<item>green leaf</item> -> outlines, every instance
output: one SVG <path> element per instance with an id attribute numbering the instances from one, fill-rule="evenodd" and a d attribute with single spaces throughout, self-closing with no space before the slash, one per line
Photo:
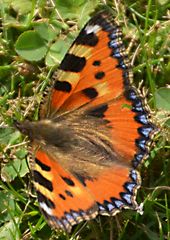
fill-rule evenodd
<path id="1" fill-rule="evenodd" d="M 8 181 L 10 182 L 14 180 L 18 175 L 21 177 L 25 176 L 29 171 L 27 164 L 25 159 L 19 160 L 21 159 L 16 159 L 6 164 L 2 169 L 2 174 L 4 181 Z"/>
<path id="2" fill-rule="evenodd" d="M 73 19 L 77 18 L 80 19 L 82 18 L 82 14 L 83 15 L 87 17 L 92 10 L 93 8 L 94 10 L 97 5 L 98 1 L 96 0 L 90 1 L 92 0 L 64 0 L 66 1 L 60 0 L 56 0 L 56 5 L 58 10 L 64 19 L 68 18 Z"/>
<path id="3" fill-rule="evenodd" d="M 28 0 L 23 0 L 25 1 L 21 0 L 15 0 L 11 2 L 11 5 L 13 9 L 17 12 L 22 15 L 28 13 L 30 10 L 31 12 L 32 6 L 32 1 Z"/>
<path id="4" fill-rule="evenodd" d="M 155 96 L 156 102 L 156 106 L 158 109 L 167 110 L 165 111 L 170 111 L 170 88 L 164 88 L 166 87 L 162 88 L 161 88 L 156 91 Z"/>
<path id="5" fill-rule="evenodd" d="M 0 128 L 0 144 L 5 145 L 12 145 L 18 143 L 18 139 L 21 137 L 21 133 L 18 131 L 14 131 L 14 129 L 10 128 Z"/>
<path id="6" fill-rule="evenodd" d="M 25 158 L 28 152 L 27 151 L 25 148 L 21 148 L 15 153 L 16 157 L 19 157 L 17 158 L 21 159 Z"/>
<path id="7" fill-rule="evenodd" d="M 68 50 L 69 46 L 69 44 L 65 43 L 67 42 L 63 40 L 59 40 L 56 42 L 51 46 L 49 51 L 46 57 L 46 64 L 49 66 L 59 65 L 64 56 Z"/>
<path id="8" fill-rule="evenodd" d="M 59 31 L 59 29 L 53 28 L 52 27 L 52 26 L 47 23 L 49 22 L 38 22 L 34 23 L 34 28 L 36 31 L 41 37 L 43 39 L 47 41 L 51 41 L 58 35 Z"/>
<path id="9" fill-rule="evenodd" d="M 29 61 L 38 61 L 42 59 L 45 55 L 47 51 L 47 45 L 45 40 L 35 31 L 26 31 L 20 35 L 16 42 L 15 48 L 17 53 L 23 58 Z"/>
<path id="10" fill-rule="evenodd" d="M 10 137 L 13 131 L 11 128 L 0 128 L 0 144 L 8 144 L 9 140 Z"/>
<path id="11" fill-rule="evenodd" d="M 62 30 L 68 31 L 69 29 L 69 27 L 66 23 L 58 21 L 56 18 L 56 14 L 54 15 L 52 15 L 50 21 L 51 26 L 52 24 L 53 29 L 57 30 L 55 29 L 59 30 L 64 29 Z"/>
<path id="12" fill-rule="evenodd" d="M 9 221 L 11 218 L 12 217 L 16 215 L 17 214 L 21 214 L 21 210 L 19 206 L 15 200 L 13 195 L 10 194 L 6 192 L 3 192 L 1 189 L 0 196 L 0 202 L 1 200 L 0 209 L 1 216 L 0 219 L 0 224 L 4 222 L 5 221 Z"/>
<path id="13" fill-rule="evenodd" d="M 19 222 L 19 218 L 14 218 L 16 219 L 12 219 L 8 222 L 3 225 L 0 229 L 0 239 L 3 240 L 18 240 L 20 239 L 19 235 L 19 231 L 17 227 Z"/>
<path id="14" fill-rule="evenodd" d="M 74 7 L 74 8 L 78 7 L 84 3 L 85 3 L 86 0 L 64 0 L 66 1 L 60 0 L 56 0 L 57 5 L 69 8 L 70 7 Z"/>

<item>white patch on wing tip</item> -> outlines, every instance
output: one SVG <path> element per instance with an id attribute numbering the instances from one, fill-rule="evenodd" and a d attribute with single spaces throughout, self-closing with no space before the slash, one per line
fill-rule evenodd
<path id="1" fill-rule="evenodd" d="M 40 202 L 39 204 L 42 209 L 49 215 L 52 215 L 52 211 L 44 202 Z"/>
<path id="2" fill-rule="evenodd" d="M 85 28 L 86 33 L 88 34 L 93 33 L 97 33 L 95 32 L 99 31 L 100 28 L 102 28 L 98 25 L 87 25 Z"/>

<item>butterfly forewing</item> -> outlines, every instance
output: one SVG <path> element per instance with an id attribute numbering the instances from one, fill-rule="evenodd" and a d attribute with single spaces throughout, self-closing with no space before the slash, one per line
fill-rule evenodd
<path id="1" fill-rule="evenodd" d="M 93 100 L 93 104 L 98 104 L 118 96 L 124 91 L 123 76 L 122 77 L 123 72 L 119 65 L 121 64 L 118 58 L 114 57 L 118 48 L 122 49 L 123 47 L 120 38 L 121 32 L 116 23 L 112 24 L 110 15 L 102 13 L 96 16 L 87 23 L 83 30 L 82 30 L 62 62 L 58 72 L 54 76 L 56 79 L 52 92 L 51 111 L 55 109 L 67 110 L 75 109 Z M 124 55 L 123 51 L 119 53 L 119 58 Z M 112 36 L 113 40 L 110 40 Z"/>

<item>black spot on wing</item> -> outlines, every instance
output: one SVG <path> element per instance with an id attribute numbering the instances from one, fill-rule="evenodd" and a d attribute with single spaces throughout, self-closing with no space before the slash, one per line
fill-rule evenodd
<path id="1" fill-rule="evenodd" d="M 97 93 L 96 89 L 91 87 L 92 88 L 87 88 L 83 90 L 82 89 L 83 94 L 87 96 L 89 99 L 93 99 L 97 97 L 98 95 L 98 91 Z"/>
<path id="2" fill-rule="evenodd" d="M 99 71 L 101 72 L 97 72 L 95 75 L 95 78 L 98 79 L 102 79 L 105 75 L 106 74 L 102 71 Z"/>
<path id="3" fill-rule="evenodd" d="M 98 41 L 98 38 L 94 32 L 92 32 L 88 34 L 87 33 L 85 29 L 83 29 L 80 33 L 75 42 L 77 44 L 79 44 L 93 47 L 97 45 Z"/>
<path id="4" fill-rule="evenodd" d="M 87 114 L 91 116 L 93 116 L 99 118 L 104 118 L 104 114 L 107 110 L 108 109 L 108 105 L 106 104 L 102 104 L 104 105 L 100 105 L 92 109 L 87 111 Z"/>
<path id="5" fill-rule="evenodd" d="M 48 166 L 43 163 L 36 158 L 35 161 L 38 166 L 43 170 L 46 171 L 50 171 L 51 169 L 52 168 Z"/>
<path id="6" fill-rule="evenodd" d="M 60 66 L 60 69 L 65 71 L 78 72 L 82 71 L 82 70 L 86 64 L 86 60 L 85 57 L 82 57 L 76 56 L 73 54 L 71 54 L 67 53 L 64 58 Z"/>
<path id="7" fill-rule="evenodd" d="M 48 207 L 52 209 L 54 209 L 56 207 L 54 203 L 55 202 L 53 202 L 48 198 L 46 198 L 48 197 L 44 195 L 39 191 L 37 189 L 36 193 L 37 192 L 38 201 L 39 203 L 43 203 L 44 202 L 47 206 Z"/>
<path id="8" fill-rule="evenodd" d="M 73 197 L 73 195 L 69 190 L 65 190 L 66 195 L 70 197 Z"/>
<path id="9" fill-rule="evenodd" d="M 87 172 L 85 176 L 77 173 L 73 172 L 74 176 L 86 187 L 86 180 L 91 181 L 93 181 L 93 178 L 88 175 L 87 176 Z M 95 147 L 93 144 L 92 148 L 94 149 Z M 87 146 L 87 147 L 88 148 L 90 145 Z"/>
<path id="10" fill-rule="evenodd" d="M 63 194 L 59 194 L 59 196 L 62 200 L 66 200 L 66 198 Z"/>
<path id="11" fill-rule="evenodd" d="M 101 65 L 101 61 L 99 60 L 95 60 L 93 63 L 94 66 L 100 66 Z"/>
<path id="12" fill-rule="evenodd" d="M 75 186 L 75 184 L 71 179 L 66 177 L 62 177 L 62 178 L 65 182 L 67 185 L 71 186 Z"/>
<path id="13" fill-rule="evenodd" d="M 56 90 L 66 92 L 70 93 L 69 92 L 71 91 L 72 87 L 70 83 L 66 81 L 56 81 L 54 84 L 55 91 Z"/>
<path id="14" fill-rule="evenodd" d="M 85 179 L 86 181 L 86 178 L 79 174 L 75 173 L 74 174 L 79 181 L 85 186 L 86 186 Z"/>
<path id="15" fill-rule="evenodd" d="M 49 190 L 50 191 L 52 192 L 53 191 L 53 187 L 51 181 L 50 181 L 43 176 L 38 171 L 34 170 L 33 173 L 34 177 L 34 181 L 38 183 Z"/>

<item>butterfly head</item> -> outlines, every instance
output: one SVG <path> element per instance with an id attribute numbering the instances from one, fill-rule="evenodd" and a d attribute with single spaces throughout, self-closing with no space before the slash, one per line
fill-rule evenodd
<path id="1" fill-rule="evenodd" d="M 26 120 L 22 122 L 16 121 L 14 122 L 14 126 L 24 135 L 28 136 L 31 141 L 35 140 L 40 141 L 45 138 L 44 133 L 45 132 L 47 133 L 49 129 L 49 125 L 48 120 L 40 121 L 36 121 L 32 122 L 28 120 Z"/>
<path id="2" fill-rule="evenodd" d="M 14 123 L 15 128 L 16 128 L 23 134 L 28 136 L 30 140 L 33 140 L 33 122 L 31 122 L 27 120 L 23 122 L 20 122 L 15 120 Z"/>

